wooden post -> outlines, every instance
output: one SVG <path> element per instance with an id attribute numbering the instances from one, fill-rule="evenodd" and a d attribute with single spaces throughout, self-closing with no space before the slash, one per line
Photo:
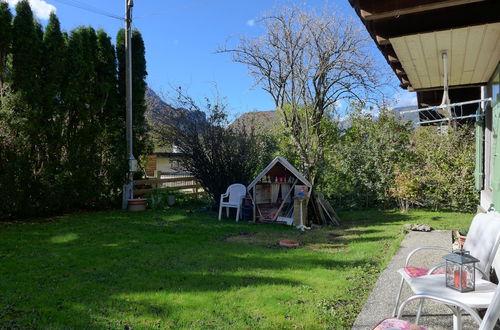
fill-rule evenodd
<path id="1" fill-rule="evenodd" d="M 161 171 L 157 170 L 156 173 L 156 179 L 160 180 L 161 178 Z M 156 183 L 154 186 L 155 189 L 159 189 L 161 187 L 161 183 L 157 182 Z"/>
<path id="2" fill-rule="evenodd" d="M 253 223 L 256 223 L 256 198 L 255 191 L 256 186 L 254 185 L 252 194 L 253 194 Z"/>

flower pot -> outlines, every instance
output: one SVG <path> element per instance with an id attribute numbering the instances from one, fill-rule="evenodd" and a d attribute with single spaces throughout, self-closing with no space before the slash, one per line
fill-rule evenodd
<path id="1" fill-rule="evenodd" d="M 285 239 L 286 240 L 281 240 L 279 243 L 280 246 L 290 248 L 294 247 L 298 247 L 299 246 L 299 242 L 298 241 Z"/>
<path id="2" fill-rule="evenodd" d="M 147 199 L 138 198 L 136 199 L 128 199 L 128 210 L 131 211 L 142 211 L 146 210 L 147 204 Z"/>
<path id="3" fill-rule="evenodd" d="M 167 198 L 167 204 L 168 206 L 172 206 L 174 205 L 176 200 L 176 196 L 174 195 L 168 195 Z"/>

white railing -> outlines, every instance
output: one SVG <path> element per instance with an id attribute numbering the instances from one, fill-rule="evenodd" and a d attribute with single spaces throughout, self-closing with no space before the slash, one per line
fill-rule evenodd
<path id="1" fill-rule="evenodd" d="M 471 118 L 479 118 L 484 116 L 484 111 L 486 104 L 492 100 L 491 98 L 486 98 L 484 99 L 474 100 L 444 105 L 435 106 L 404 111 L 400 111 L 400 115 L 411 113 L 418 113 L 420 118 L 418 125 L 441 122 L 464 119 Z M 470 114 L 464 113 L 464 106 L 472 105 L 477 103 L 478 107 L 475 114 Z M 449 111 L 449 116 L 446 115 L 444 110 Z"/>

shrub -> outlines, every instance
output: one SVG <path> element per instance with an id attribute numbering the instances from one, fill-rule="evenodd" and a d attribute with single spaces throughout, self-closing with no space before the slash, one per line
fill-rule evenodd
<path id="1" fill-rule="evenodd" d="M 393 184 L 397 167 L 410 162 L 413 156 L 409 148 L 412 132 L 412 128 L 408 123 L 400 121 L 389 111 L 382 110 L 378 117 L 365 113 L 360 108 L 349 115 L 347 122 L 349 126 L 343 132 L 337 142 L 332 147 L 333 151 L 328 156 L 330 166 L 325 172 L 324 184 L 320 187 L 335 204 L 344 207 L 360 207 L 389 206 L 394 205 L 394 199 L 391 194 L 391 188 Z"/>
<path id="2" fill-rule="evenodd" d="M 416 156 L 416 168 L 418 168 L 418 176 L 421 187 L 420 201 L 423 207 L 438 209 L 439 208 L 446 208 L 459 211 L 473 211 L 478 204 L 478 195 L 474 188 L 475 140 L 473 128 L 466 126 L 456 129 L 449 129 L 443 133 L 434 126 L 428 126 L 416 129 L 413 139 L 413 150 Z"/>
<path id="3" fill-rule="evenodd" d="M 429 126 L 414 128 L 407 122 L 403 122 L 387 111 L 381 111 L 377 117 L 365 113 L 358 109 L 350 114 L 347 121 L 349 125 L 331 147 L 331 152 L 327 154 L 328 165 L 324 173 L 323 183 L 320 187 L 334 204 L 341 208 L 364 207 L 399 207 L 406 211 L 410 206 L 436 209 L 440 208 L 461 211 L 473 211 L 478 202 L 478 195 L 474 190 L 475 138 L 473 129 L 469 126 L 463 126 L 456 129 L 441 129 L 435 126 Z M 338 132 L 331 130 L 332 136 Z"/>
<path id="4" fill-rule="evenodd" d="M 396 168 L 395 175 L 392 187 L 390 189 L 392 197 L 396 200 L 397 204 L 401 211 L 406 212 L 409 210 L 410 206 L 417 205 L 420 195 L 420 185 L 417 174 L 416 170 L 409 168 L 404 169 Z"/>

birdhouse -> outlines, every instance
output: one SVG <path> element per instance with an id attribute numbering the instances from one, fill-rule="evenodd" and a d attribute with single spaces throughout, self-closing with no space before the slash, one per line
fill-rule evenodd
<path id="1" fill-rule="evenodd" d="M 445 275 L 446 279 L 446 286 L 460 292 L 467 292 L 475 290 L 475 264 L 480 261 L 476 258 L 470 255 L 470 251 L 460 250 L 454 250 L 453 253 L 443 256 L 446 261 L 446 271 Z"/>

